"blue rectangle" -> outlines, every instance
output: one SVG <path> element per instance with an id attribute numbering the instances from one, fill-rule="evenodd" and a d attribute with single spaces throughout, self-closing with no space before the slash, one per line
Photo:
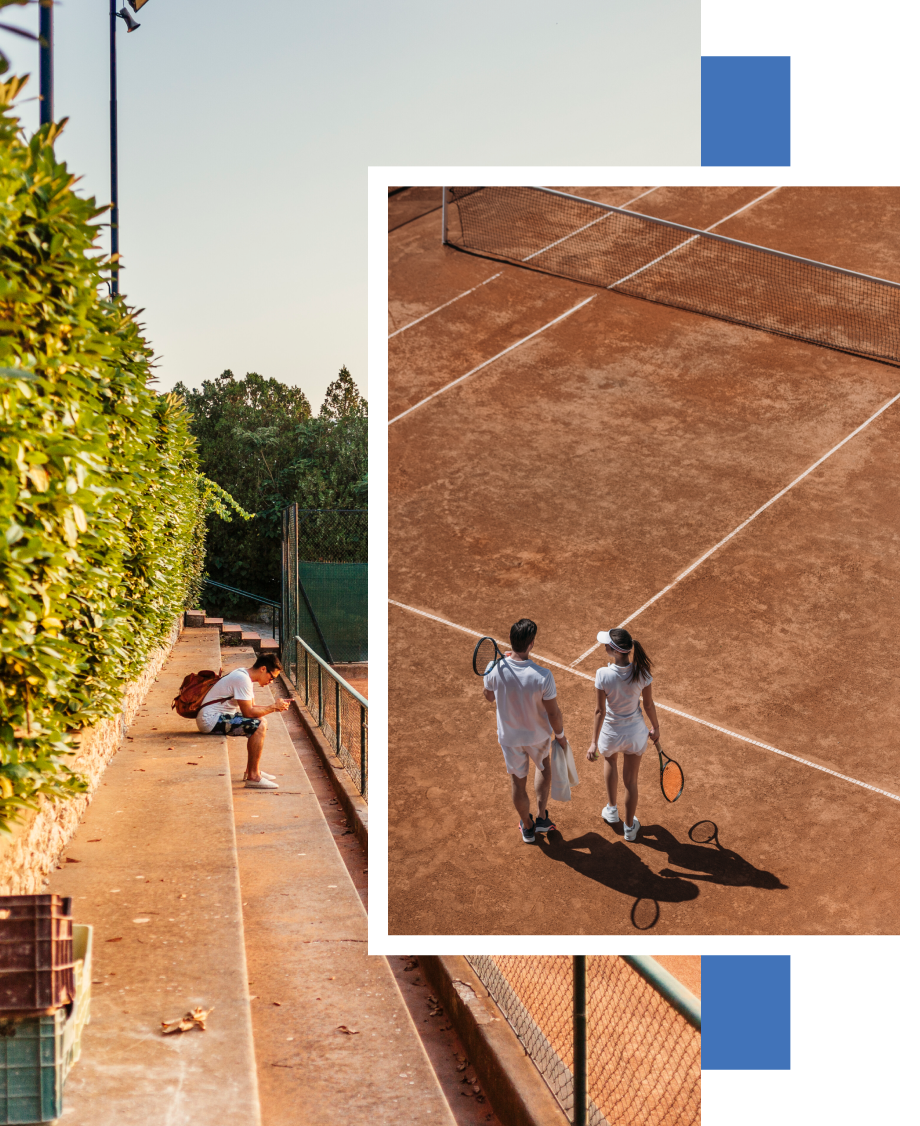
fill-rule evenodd
<path id="1" fill-rule="evenodd" d="M 702 1068 L 712 1070 L 790 1070 L 791 1005 L 790 994 L 790 957 L 762 955 L 703 955 L 701 973 L 703 1017 Z"/>
<path id="2" fill-rule="evenodd" d="M 701 60 L 701 151 L 703 166 L 790 166 L 791 61 L 789 56 L 704 56 Z"/>

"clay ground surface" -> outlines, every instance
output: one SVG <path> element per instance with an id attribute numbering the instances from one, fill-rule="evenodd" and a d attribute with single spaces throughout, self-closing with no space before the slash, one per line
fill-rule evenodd
<path id="1" fill-rule="evenodd" d="M 432 212 L 391 234 L 391 333 L 475 286 L 472 292 L 391 339 L 391 419 L 590 297 L 591 302 L 390 426 L 389 549 L 390 634 L 389 783 L 390 932 L 395 934 L 762 933 L 897 933 L 898 801 L 867 786 L 897 794 L 897 402 L 899 371 L 893 367 L 464 254 L 440 245 L 440 215 Z M 494 713 L 470 667 L 475 633 L 506 640 L 510 623 L 525 615 L 539 624 L 535 655 L 563 665 L 552 670 L 582 779 L 570 803 L 549 805 L 558 830 L 523 846 L 496 737 Z M 686 792 L 672 807 L 659 794 L 656 755 L 646 754 L 640 776 L 639 839 L 630 845 L 598 816 L 606 799 L 600 765 L 584 762 L 594 710 L 595 633 L 632 617 L 628 627 L 652 656 L 663 746 L 685 767 Z M 718 227 L 718 232 L 884 277 L 897 278 L 897 193 L 893 189 L 781 189 Z M 666 189 L 639 199 L 635 208 L 693 226 L 710 226 L 768 189 Z M 879 410 L 872 421 L 666 593 L 637 611 Z M 573 189 L 619 205 L 648 189 Z M 806 759 L 797 763 L 704 723 Z M 709 842 L 688 836 L 701 821 L 710 822 Z"/>

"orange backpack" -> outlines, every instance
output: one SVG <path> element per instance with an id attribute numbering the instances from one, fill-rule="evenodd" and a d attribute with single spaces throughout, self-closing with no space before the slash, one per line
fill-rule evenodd
<path id="1" fill-rule="evenodd" d="M 203 702 L 207 694 L 224 674 L 221 669 L 216 673 L 211 670 L 202 670 L 197 673 L 189 673 L 182 682 L 179 693 L 172 703 L 172 708 L 176 710 L 178 715 L 190 719 L 195 718 L 203 706 Z M 216 700 L 210 703 L 225 702 Z M 228 697 L 223 700 L 232 699 Z"/>

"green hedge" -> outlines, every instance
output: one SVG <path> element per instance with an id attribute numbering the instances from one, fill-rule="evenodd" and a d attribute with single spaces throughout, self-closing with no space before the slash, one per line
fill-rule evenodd
<path id="1" fill-rule="evenodd" d="M 74 746 L 68 734 L 120 711 L 121 690 L 166 635 L 179 612 L 196 602 L 200 591 L 205 513 L 216 508 L 226 514 L 232 499 L 201 477 L 186 412 L 179 399 L 150 390 L 152 354 L 133 309 L 106 294 L 107 263 L 98 246 L 100 208 L 73 193 L 73 178 L 51 148 L 60 126 L 46 126 L 26 141 L 9 109 L 24 80 L 12 79 L 0 89 L 0 826 L 24 807 L 34 807 L 40 794 L 64 797 L 85 789 L 86 782 L 67 765 Z"/>

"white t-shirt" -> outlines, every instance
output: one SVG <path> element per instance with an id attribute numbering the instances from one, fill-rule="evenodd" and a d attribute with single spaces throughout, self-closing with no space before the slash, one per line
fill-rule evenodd
<path id="1" fill-rule="evenodd" d="M 541 701 L 556 698 L 556 687 L 551 671 L 537 665 L 531 660 L 521 661 L 509 658 L 499 660 L 483 679 L 484 687 L 495 692 L 498 738 L 499 743 L 504 746 L 534 746 L 542 744 L 553 737 L 553 730 Z"/>
<path id="2" fill-rule="evenodd" d="M 254 700 L 254 685 L 246 668 L 237 668 L 219 679 L 206 695 L 203 705 L 196 718 L 200 730 L 211 730 L 221 714 L 231 714 L 238 710 L 237 700 Z"/>
<path id="3" fill-rule="evenodd" d="M 624 666 L 610 664 L 598 670 L 595 679 L 595 687 L 604 691 L 606 695 L 606 711 L 604 726 L 618 728 L 631 725 L 641 718 L 640 699 L 642 690 L 654 680 L 649 674 L 640 675 L 637 680 L 632 681 L 633 666 L 631 663 Z"/>

